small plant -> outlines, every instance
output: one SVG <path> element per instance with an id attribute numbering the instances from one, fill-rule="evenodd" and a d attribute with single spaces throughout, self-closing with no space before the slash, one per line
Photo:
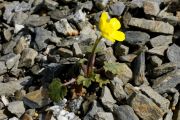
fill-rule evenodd
<path id="1" fill-rule="evenodd" d="M 76 80 L 72 81 L 74 82 L 76 81 L 79 86 L 80 87 L 84 86 L 88 88 L 93 82 L 96 83 L 101 87 L 105 84 L 109 83 L 109 80 L 107 79 L 103 79 L 100 74 L 95 73 L 93 69 L 93 65 L 94 66 L 96 52 L 95 52 L 98 45 L 102 38 L 106 38 L 106 39 L 111 41 L 112 42 L 125 40 L 125 35 L 123 32 L 119 31 L 118 31 L 121 27 L 121 25 L 118 19 L 114 18 L 109 19 L 109 17 L 108 13 L 103 11 L 100 18 L 99 22 L 99 26 L 98 26 L 101 33 L 100 37 L 96 40 L 93 46 L 91 54 L 87 62 L 85 69 L 82 66 L 84 73 L 83 75 L 79 75 Z M 56 102 L 57 102 L 60 100 L 62 100 L 67 93 L 67 89 L 66 87 L 67 85 L 72 83 L 71 81 L 67 83 L 63 84 L 60 82 L 61 81 L 56 79 L 52 81 L 52 82 L 49 86 L 49 95 L 52 100 Z M 119 72 L 117 67 L 120 65 L 117 63 L 112 63 L 106 62 L 103 64 L 105 64 L 103 68 L 105 72 L 110 72 L 115 75 Z M 83 64 L 82 60 L 80 61 L 81 63 L 79 64 Z"/>

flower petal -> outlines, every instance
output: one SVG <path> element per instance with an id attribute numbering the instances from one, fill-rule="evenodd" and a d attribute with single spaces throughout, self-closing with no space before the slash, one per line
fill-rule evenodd
<path id="1" fill-rule="evenodd" d="M 99 29 L 102 31 L 106 28 L 108 19 L 108 13 L 103 11 L 100 18 L 99 23 Z"/>
<path id="2" fill-rule="evenodd" d="M 119 31 L 114 31 L 111 33 L 111 37 L 116 40 L 118 41 L 122 41 L 125 40 L 125 34 L 123 32 Z"/>
<path id="3" fill-rule="evenodd" d="M 110 36 L 107 34 L 102 33 L 102 36 L 108 40 L 114 43 L 115 41 L 115 39 L 114 39 Z"/>
<path id="4" fill-rule="evenodd" d="M 112 27 L 112 29 L 116 31 L 116 30 L 120 29 L 121 25 L 118 19 L 116 18 L 112 18 L 112 20 L 111 18 L 109 22 Z"/>

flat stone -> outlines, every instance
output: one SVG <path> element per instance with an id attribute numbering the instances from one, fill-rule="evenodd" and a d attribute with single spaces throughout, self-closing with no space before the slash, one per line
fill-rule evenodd
<path id="1" fill-rule="evenodd" d="M 96 7 L 102 10 L 106 7 L 109 1 L 110 0 L 94 0 Z"/>
<path id="2" fill-rule="evenodd" d="M 59 47 L 58 52 L 62 57 L 72 57 L 73 56 L 73 52 L 71 50 L 64 48 L 60 48 Z"/>
<path id="3" fill-rule="evenodd" d="M 122 16 L 121 15 L 123 12 L 125 8 L 125 6 L 123 2 L 120 2 L 118 1 L 113 4 L 111 5 L 110 6 L 108 9 L 110 15 L 118 16 Z"/>
<path id="4" fill-rule="evenodd" d="M 22 52 L 21 59 L 20 57 L 19 67 L 31 67 L 34 63 L 35 58 L 38 54 L 38 52 L 31 48 L 25 48 Z"/>
<path id="5" fill-rule="evenodd" d="M 96 59 L 96 63 L 99 65 L 103 65 L 105 61 L 114 62 L 116 61 L 116 58 L 113 53 L 113 49 L 110 47 L 106 48 L 106 47 L 104 43 L 102 44 L 99 44 L 98 48 L 99 46 L 99 52 L 97 52 Z M 103 50 L 103 45 L 104 45 L 105 50 Z"/>
<path id="6" fill-rule="evenodd" d="M 25 111 L 25 107 L 23 101 L 15 101 L 8 104 L 8 110 L 13 114 L 18 115 L 16 116 L 21 117 L 23 115 Z"/>
<path id="7" fill-rule="evenodd" d="M 140 28 L 151 31 L 151 32 L 162 33 L 169 34 L 173 34 L 174 32 L 174 27 L 168 23 L 163 22 L 161 21 L 149 20 L 137 18 L 133 18 L 133 16 L 130 20 L 129 24 L 127 25 L 133 26 L 139 28 Z"/>
<path id="8" fill-rule="evenodd" d="M 72 20 L 76 23 L 83 22 L 81 21 L 86 21 L 86 13 L 81 10 L 83 9 L 78 9 L 80 10 L 76 10 L 76 11 L 72 16 Z"/>
<path id="9" fill-rule="evenodd" d="M 12 41 L 10 41 L 6 43 L 4 43 L 2 47 L 3 47 L 3 53 L 6 54 L 13 52 L 13 48 L 15 47 L 16 43 L 17 42 L 10 40 Z"/>
<path id="10" fill-rule="evenodd" d="M 22 54 L 21 53 L 24 49 L 29 47 L 29 45 L 28 38 L 27 38 L 23 36 L 24 37 L 21 37 L 19 41 L 17 43 L 14 49 L 14 53 L 18 54 Z"/>
<path id="11" fill-rule="evenodd" d="M 104 112 L 103 108 L 97 101 L 93 101 L 92 106 L 90 110 L 85 116 L 83 119 L 84 120 L 90 120 L 94 119 L 94 115 L 95 115 L 100 112 Z"/>
<path id="12" fill-rule="evenodd" d="M 70 10 L 69 7 L 66 6 L 61 9 L 62 10 L 56 9 L 49 12 L 48 13 L 48 14 L 51 18 L 55 20 L 59 20 L 63 18 L 65 18 L 70 14 Z"/>
<path id="13" fill-rule="evenodd" d="M 130 63 L 138 56 L 134 54 L 127 54 L 129 55 L 119 56 L 118 59 L 123 62 L 129 62 Z"/>
<path id="14" fill-rule="evenodd" d="M 167 73 L 177 69 L 177 65 L 173 63 L 167 63 L 163 64 L 161 66 L 157 67 L 155 67 L 152 71 L 151 75 L 154 77 L 155 77 L 155 78 Z"/>
<path id="15" fill-rule="evenodd" d="M 12 36 L 11 30 L 12 31 L 9 27 L 9 29 L 4 29 L 3 33 L 4 35 L 4 37 L 6 41 L 10 41 L 10 40 Z"/>
<path id="16" fill-rule="evenodd" d="M 168 46 L 171 42 L 172 44 L 172 36 L 170 35 L 166 36 L 164 35 L 160 35 L 156 37 L 155 37 L 151 39 L 150 38 L 150 43 L 152 46 L 153 47 L 164 46 Z"/>
<path id="17" fill-rule="evenodd" d="M 179 60 L 180 62 L 180 47 L 178 45 L 174 44 L 170 46 L 167 51 L 167 56 L 170 61 L 179 65 L 180 65 Z"/>
<path id="18" fill-rule="evenodd" d="M 151 99 L 140 93 L 136 94 L 137 93 L 133 94 L 131 98 L 130 99 L 130 105 L 138 116 L 143 120 L 155 120 L 162 119 L 163 117 L 163 112 L 154 102 L 153 103 Z"/>
<path id="19" fill-rule="evenodd" d="M 51 0 L 45 0 L 45 4 L 47 7 L 47 8 L 52 10 L 57 9 L 55 8 L 59 6 L 59 3 L 55 1 Z"/>
<path id="20" fill-rule="evenodd" d="M 29 80 L 29 78 L 23 78 L 25 79 L 21 79 L 17 81 L 10 81 L 6 83 L 0 83 L 0 95 L 13 95 L 15 91 L 20 90 L 22 89 L 24 85 L 26 85 L 26 84 Z M 23 82 L 24 84 L 22 84 Z"/>
<path id="21" fill-rule="evenodd" d="M 16 64 L 20 63 L 19 62 L 20 56 L 20 54 L 16 55 L 15 54 L 13 55 L 8 59 L 6 61 L 6 65 L 8 69 L 12 69 L 15 65 Z"/>
<path id="22" fill-rule="evenodd" d="M 108 87 L 105 86 L 102 93 L 101 98 L 101 99 L 103 106 L 110 110 L 114 109 L 113 108 L 113 106 L 116 102 L 116 101 L 111 94 L 111 93 Z"/>
<path id="23" fill-rule="evenodd" d="M 57 32 L 66 36 L 70 35 L 70 36 L 78 34 L 78 32 L 71 27 L 67 20 L 68 19 L 62 19 L 58 21 L 54 24 L 57 31 Z"/>
<path id="24" fill-rule="evenodd" d="M 132 79 L 133 76 L 132 73 L 131 69 L 124 63 L 120 63 L 122 64 L 118 67 L 122 70 L 121 73 L 118 74 L 117 77 L 122 80 L 124 84 L 125 84 Z"/>
<path id="25" fill-rule="evenodd" d="M 172 120 L 173 116 L 173 112 L 170 110 L 169 110 L 166 115 L 164 119 L 165 120 Z M 177 120 L 178 120 L 178 119 L 177 118 Z"/>
<path id="26" fill-rule="evenodd" d="M 0 61 L 0 67 L 1 65 L 0 70 L 0 75 L 1 75 L 7 72 L 7 68 L 5 62 L 4 61 Z"/>
<path id="27" fill-rule="evenodd" d="M 13 18 L 13 23 L 16 24 L 20 25 L 24 25 L 26 21 L 28 18 L 28 14 L 23 12 L 19 12 L 21 13 L 16 13 Z"/>
<path id="28" fill-rule="evenodd" d="M 115 56 L 118 56 L 116 57 L 127 55 L 129 51 L 129 47 L 126 46 L 122 44 L 117 43 L 115 46 L 114 50 L 115 54 Z"/>
<path id="29" fill-rule="evenodd" d="M 38 27 L 48 23 L 50 21 L 50 17 L 48 16 L 41 16 L 41 17 L 38 15 L 30 15 L 27 19 L 25 23 L 27 26 L 36 27 Z"/>
<path id="30" fill-rule="evenodd" d="M 74 43 L 72 47 L 73 47 L 73 51 L 74 55 L 78 57 L 82 57 L 83 55 L 82 51 L 78 43 Z"/>
<path id="31" fill-rule="evenodd" d="M 164 56 L 165 50 L 167 50 L 168 46 L 157 46 L 159 47 L 155 47 L 153 48 L 148 50 L 147 52 L 154 55 Z"/>
<path id="32" fill-rule="evenodd" d="M 173 88 L 175 88 L 179 83 L 180 85 L 180 79 L 179 81 L 180 77 L 180 70 L 176 69 L 178 70 L 175 70 L 169 73 L 164 74 L 163 76 L 159 77 L 154 80 L 153 79 L 153 84 L 152 88 L 159 93 L 162 94 L 167 92 Z"/>
<path id="33" fill-rule="evenodd" d="M 147 33 L 138 31 L 128 31 L 124 33 L 126 34 L 126 40 L 125 41 L 132 45 L 143 45 L 150 40 L 150 37 Z"/>
<path id="34" fill-rule="evenodd" d="M 145 14 L 150 15 L 156 16 L 160 11 L 159 5 L 158 2 L 146 1 L 144 1 L 143 4 L 143 6 Z"/>
<path id="35" fill-rule="evenodd" d="M 127 96 L 123 88 L 124 82 L 123 84 L 122 80 L 116 77 L 114 77 L 114 79 L 110 81 L 110 88 L 112 92 L 112 93 L 114 96 L 116 100 L 120 102 L 121 100 L 126 98 Z"/>
<path id="36" fill-rule="evenodd" d="M 162 64 L 162 60 L 157 56 L 151 56 L 150 61 L 153 66 L 156 67 L 160 66 Z"/>
<path id="37" fill-rule="evenodd" d="M 114 120 L 113 114 L 110 112 L 98 112 L 95 116 L 95 120 Z"/>
<path id="38" fill-rule="evenodd" d="M 43 28 L 39 27 L 37 27 L 36 29 L 35 27 L 36 38 L 35 36 L 35 41 L 37 46 L 37 50 L 41 51 L 43 49 L 47 47 L 47 45 L 46 41 L 51 38 L 51 32 Z"/>
<path id="39" fill-rule="evenodd" d="M 137 57 L 134 61 L 133 67 L 134 65 L 133 69 L 134 67 L 133 71 L 134 75 L 133 73 L 134 77 L 134 80 L 135 84 L 139 86 L 140 85 L 144 83 L 146 78 L 145 75 L 145 53 L 143 50 Z"/>
<path id="40" fill-rule="evenodd" d="M 41 89 L 37 90 L 27 93 L 24 97 L 23 100 L 24 104 L 28 106 L 33 109 L 36 108 L 41 108 L 49 104 L 50 102 L 50 101 L 47 94 L 47 90 Z"/>
<path id="41" fill-rule="evenodd" d="M 169 100 L 163 97 L 158 93 L 155 91 L 149 86 L 142 86 L 140 87 L 142 92 L 150 98 L 162 109 L 164 113 L 168 112 L 169 108 L 170 102 Z"/>
<path id="42" fill-rule="evenodd" d="M 130 106 L 126 105 L 122 105 L 118 106 L 115 106 L 113 110 L 113 114 L 115 115 L 115 119 L 118 120 L 139 120 L 139 119 L 136 114 L 135 114 L 133 110 Z"/>

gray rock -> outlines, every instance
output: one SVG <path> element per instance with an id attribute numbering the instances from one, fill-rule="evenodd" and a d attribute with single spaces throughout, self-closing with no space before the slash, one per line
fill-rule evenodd
<path id="1" fill-rule="evenodd" d="M 110 112 L 98 112 L 95 116 L 95 120 L 114 120 L 113 114 Z"/>
<path id="2" fill-rule="evenodd" d="M 18 55 L 12 54 L 10 52 L 11 56 L 10 55 L 6 61 L 6 65 L 8 69 L 12 69 L 13 67 L 17 67 L 14 65 L 19 63 L 20 55 L 19 53 Z"/>
<path id="3" fill-rule="evenodd" d="M 18 3 L 14 10 L 16 12 L 22 12 L 27 11 L 31 9 L 31 4 L 27 3 L 23 1 L 19 4 Z"/>
<path id="4" fill-rule="evenodd" d="M 61 9 L 62 10 L 56 9 L 52 11 L 48 12 L 48 14 L 52 19 L 59 20 L 63 18 L 66 18 L 69 14 L 70 16 L 70 9 L 66 6 Z"/>
<path id="5" fill-rule="evenodd" d="M 125 41 L 132 45 L 143 45 L 147 42 L 149 41 L 150 37 L 147 33 L 138 31 L 129 31 L 125 32 L 126 36 L 126 40 Z"/>
<path id="6" fill-rule="evenodd" d="M 150 40 L 150 44 L 152 45 L 152 47 L 164 46 L 168 46 L 171 42 L 172 44 L 172 36 L 170 35 L 166 36 L 164 35 L 160 35 L 156 37 L 155 37 Z"/>
<path id="7" fill-rule="evenodd" d="M 143 2 L 146 1 L 153 2 L 157 2 L 159 6 L 163 1 L 164 0 L 132 0 L 131 3 L 131 7 L 134 8 L 138 7 L 141 8 L 143 7 Z"/>
<path id="8" fill-rule="evenodd" d="M 127 55 L 129 51 L 129 47 L 126 46 L 122 44 L 117 43 L 115 46 L 114 50 L 114 54 L 115 52 L 116 57 L 123 56 Z"/>
<path id="9" fill-rule="evenodd" d="M 167 73 L 177 69 L 177 65 L 173 63 L 166 63 L 164 64 L 163 64 L 160 66 L 153 69 L 151 75 L 155 78 L 160 76 L 164 74 L 168 74 Z"/>
<path id="10" fill-rule="evenodd" d="M 5 113 L 5 110 L 0 110 L 0 119 L 3 120 L 8 119 L 8 117 Z"/>
<path id="11" fill-rule="evenodd" d="M 1 75 L 7 72 L 7 68 L 5 62 L 4 61 L 0 61 L 0 67 L 1 65 L 0 70 L 0 75 Z"/>
<path id="12" fill-rule="evenodd" d="M 174 44 L 170 46 L 167 51 L 167 56 L 170 61 L 179 65 L 180 65 L 179 60 L 180 62 L 180 47 L 175 44 Z"/>
<path id="13" fill-rule="evenodd" d="M 144 95 L 140 93 L 136 94 L 138 93 L 134 94 L 133 94 L 129 100 L 130 100 L 130 105 L 138 116 L 143 120 L 155 120 L 162 119 L 163 115 L 163 111 L 150 99 Z"/>
<path id="14" fill-rule="evenodd" d="M 82 57 L 83 55 L 83 54 L 81 50 L 81 48 L 80 48 L 78 43 L 74 43 L 72 47 L 73 47 L 73 51 L 74 55 L 78 57 Z"/>
<path id="15" fill-rule="evenodd" d="M 11 31 L 12 33 L 12 29 L 8 28 L 9 29 L 4 29 L 3 33 L 4 35 L 4 37 L 6 41 L 10 41 L 12 35 Z"/>
<path id="16" fill-rule="evenodd" d="M 19 12 L 21 13 L 16 13 L 13 18 L 13 23 L 16 24 L 20 25 L 24 25 L 26 21 L 28 18 L 28 14 L 27 13 Z"/>
<path id="17" fill-rule="evenodd" d="M 127 96 L 123 88 L 123 84 L 122 80 L 116 77 L 113 77 L 115 78 L 111 81 L 110 82 L 110 88 L 112 92 L 112 93 L 117 101 L 120 102 L 121 102 L 121 100 L 126 98 Z"/>
<path id="18" fill-rule="evenodd" d="M 143 4 L 143 6 L 145 14 L 149 15 L 158 16 L 156 15 L 160 12 L 160 8 L 158 2 L 146 1 L 144 1 Z"/>
<path id="19" fill-rule="evenodd" d="M 164 113 L 168 112 L 169 107 L 170 105 L 170 101 L 167 99 L 163 97 L 158 93 L 151 88 L 150 86 L 144 86 L 146 85 L 140 87 L 142 92 L 150 98 L 162 109 Z"/>
<path id="20" fill-rule="evenodd" d="M 125 6 L 123 2 L 120 2 L 118 1 L 113 4 L 111 5 L 110 6 L 108 9 L 110 15 L 121 16 L 121 15 L 123 12 L 125 8 Z"/>
<path id="21" fill-rule="evenodd" d="M 160 66 L 162 64 L 162 60 L 157 56 L 151 56 L 150 61 L 153 66 L 156 67 Z"/>
<path id="22" fill-rule="evenodd" d="M 136 85 L 140 85 L 143 84 L 146 78 L 145 77 L 145 53 L 143 50 L 137 57 L 134 61 L 134 65 L 133 63 L 134 67 L 134 71 L 133 69 L 134 77 L 134 81 Z"/>
<path id="23" fill-rule="evenodd" d="M 36 27 L 38 27 L 48 23 L 50 21 L 50 17 L 48 16 L 41 16 L 41 17 L 38 15 L 30 15 L 27 19 L 25 23 L 27 26 Z"/>
<path id="24" fill-rule="evenodd" d="M 113 110 L 113 114 L 115 115 L 115 119 L 120 120 L 139 120 L 139 119 L 136 114 L 135 114 L 133 110 L 130 106 L 126 105 L 123 105 L 119 106 L 115 106 Z"/>
<path id="25" fill-rule="evenodd" d="M 134 54 L 127 54 L 129 55 L 119 56 L 118 59 L 123 62 L 129 62 L 130 63 L 138 56 Z"/>
<path id="26" fill-rule="evenodd" d="M 164 119 L 165 120 L 172 120 L 173 116 L 173 112 L 170 110 L 169 110 L 166 115 Z M 177 118 L 177 120 L 178 120 L 178 119 Z"/>
<path id="27" fill-rule="evenodd" d="M 103 108 L 97 101 L 93 101 L 92 108 L 90 110 L 83 119 L 84 120 L 90 120 L 94 119 L 94 115 L 95 115 L 100 112 L 104 112 Z"/>
<path id="28" fill-rule="evenodd" d="M 106 86 L 105 86 L 102 93 L 101 98 L 101 99 L 103 106 L 112 111 L 113 109 L 113 107 L 116 102 L 116 101 L 111 94 L 111 93 L 108 87 Z"/>
<path id="29" fill-rule="evenodd" d="M 180 118 L 180 104 L 179 104 L 177 112 L 177 119 L 175 120 L 179 120 Z"/>
<path id="30" fill-rule="evenodd" d="M 46 90 L 42 88 L 41 89 L 30 92 L 25 95 L 23 99 L 24 104 L 28 106 L 33 109 L 36 108 L 40 108 L 45 106 L 49 104 L 50 102 L 49 97 L 48 99 L 48 95 L 47 92 L 48 94 L 47 90 Z"/>
<path id="31" fill-rule="evenodd" d="M 149 20 L 137 18 L 133 18 L 133 16 L 130 20 L 128 25 L 133 26 L 139 28 L 140 28 L 151 31 L 151 32 L 162 33 L 169 34 L 173 34 L 174 32 L 174 27 L 168 23 L 163 22 L 161 21 Z"/>
<path id="32" fill-rule="evenodd" d="M 154 55 L 164 56 L 165 50 L 167 50 L 168 46 L 157 46 L 159 47 L 155 47 L 153 48 L 148 50 L 147 52 Z"/>
<path id="33" fill-rule="evenodd" d="M 78 113 L 78 112 L 80 109 L 82 103 L 84 99 L 80 96 L 79 98 L 71 100 L 68 105 L 68 106 L 72 112 L 77 113 Z"/>
<path id="34" fill-rule="evenodd" d="M 91 11 L 93 7 L 93 2 L 91 1 L 87 1 L 85 2 L 81 5 L 83 9 L 87 9 L 87 10 Z"/>
<path id="35" fill-rule="evenodd" d="M 119 68 L 120 70 L 121 68 L 121 72 L 117 75 L 118 78 L 122 80 L 124 84 L 125 84 L 130 81 L 133 77 L 133 74 L 130 68 L 124 63 L 120 63 Z"/>
<path id="36" fill-rule="evenodd" d="M 86 13 L 81 10 L 83 9 L 80 9 L 76 11 L 72 16 L 72 20 L 76 22 L 76 23 L 81 22 L 86 20 Z"/>
<path id="37" fill-rule="evenodd" d="M 107 5 L 109 1 L 110 0 L 94 0 L 95 4 L 97 8 L 103 10 Z"/>
<path id="38" fill-rule="evenodd" d="M 62 19 L 60 20 L 54 24 L 57 31 L 57 32 L 66 36 L 70 35 L 74 35 L 77 34 L 77 31 L 72 28 L 68 22 L 67 19 Z"/>
<path id="39" fill-rule="evenodd" d="M 6 43 L 4 43 L 2 47 L 3 47 L 3 53 L 6 54 L 13 52 L 13 48 L 15 47 L 16 43 L 17 42 L 10 40 L 12 41 L 10 41 Z"/>
<path id="40" fill-rule="evenodd" d="M 59 4 L 59 3 L 53 0 L 45 0 L 45 4 L 47 7 L 47 8 L 52 10 L 56 9 L 57 6 L 58 8 Z"/>
<path id="41" fill-rule="evenodd" d="M 153 79 L 153 84 L 152 88 L 156 91 L 161 94 L 168 92 L 170 89 L 175 88 L 179 83 L 180 85 L 180 79 L 179 81 L 180 77 L 180 70 L 176 70 L 174 71 L 173 71 L 169 73 L 162 75 L 164 76 L 159 77 L 154 80 Z"/>
<path id="42" fill-rule="evenodd" d="M 35 28 L 35 31 L 36 35 L 35 40 L 37 47 L 38 50 L 40 51 L 48 46 L 47 45 L 46 41 L 49 39 L 50 39 L 51 35 L 51 32 L 43 28 L 39 27 Z"/>
<path id="43" fill-rule="evenodd" d="M 21 53 L 24 49 L 29 47 L 29 42 L 27 37 L 22 36 L 18 42 L 17 43 L 15 47 L 14 48 L 14 53 L 18 54 L 22 54 Z"/>
<path id="44" fill-rule="evenodd" d="M 96 63 L 99 65 L 103 65 L 105 61 L 114 62 L 116 61 L 116 59 L 113 53 L 113 49 L 110 47 L 109 47 L 104 50 L 103 49 L 103 44 L 100 45 L 100 43 L 98 47 L 99 51 L 96 56 Z M 105 45 L 104 47 L 106 47 Z M 100 46 L 102 47 L 99 47 Z"/>
<path id="45" fill-rule="evenodd" d="M 21 117 L 22 113 L 23 115 L 25 111 L 25 109 L 23 101 L 15 101 L 8 104 L 8 110 L 13 114 L 18 115 L 16 116 Z"/>
<path id="46" fill-rule="evenodd" d="M 59 47 L 58 52 L 60 55 L 60 56 L 68 58 L 66 57 L 72 57 L 73 56 L 73 52 L 71 50 L 64 48 L 60 48 Z"/>
<path id="47" fill-rule="evenodd" d="M 19 1 L 15 1 L 5 4 L 5 10 L 3 15 L 3 19 L 8 21 L 8 20 L 12 18 L 13 14 L 14 9 L 15 11 L 16 6 L 20 5 L 19 4 Z"/>
<path id="48" fill-rule="evenodd" d="M 8 120 L 20 120 L 16 117 L 11 117 L 13 118 L 9 118 Z"/>
<path id="49" fill-rule="evenodd" d="M 31 48 L 25 48 L 22 52 L 21 59 L 20 57 L 19 67 L 31 67 L 34 63 L 35 58 L 38 54 L 38 52 Z"/>
<path id="50" fill-rule="evenodd" d="M 30 83 L 30 78 L 29 77 L 25 77 L 25 78 L 20 79 L 17 81 L 10 81 L 6 83 L 0 83 L 0 95 L 13 95 L 15 91 L 22 89 L 25 84 L 26 86 L 29 81 Z"/>

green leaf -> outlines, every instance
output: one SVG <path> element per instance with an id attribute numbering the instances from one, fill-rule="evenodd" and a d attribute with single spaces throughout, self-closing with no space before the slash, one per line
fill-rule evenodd
<path id="1" fill-rule="evenodd" d="M 104 66 L 103 67 L 105 71 L 106 72 L 110 72 L 115 75 L 117 75 L 120 71 L 121 73 L 120 65 L 121 67 L 121 64 L 117 62 L 104 62 Z"/>
<path id="2" fill-rule="evenodd" d="M 99 74 L 96 74 L 95 77 L 96 82 L 99 83 L 100 88 L 101 87 L 106 84 L 111 82 L 108 81 L 110 80 L 104 79 L 102 79 Z"/>
<path id="3" fill-rule="evenodd" d="M 63 99 L 67 94 L 67 88 L 64 86 L 63 85 L 60 81 L 59 79 L 53 79 L 53 80 L 49 86 L 48 92 L 49 94 L 49 96 L 51 99 L 52 100 L 55 102 L 57 102 Z"/>
<path id="4" fill-rule="evenodd" d="M 81 75 L 79 75 L 77 79 L 77 83 L 78 85 L 82 84 L 83 86 L 88 87 L 91 85 L 91 80 L 92 82 L 91 78 L 87 78 Z"/>

